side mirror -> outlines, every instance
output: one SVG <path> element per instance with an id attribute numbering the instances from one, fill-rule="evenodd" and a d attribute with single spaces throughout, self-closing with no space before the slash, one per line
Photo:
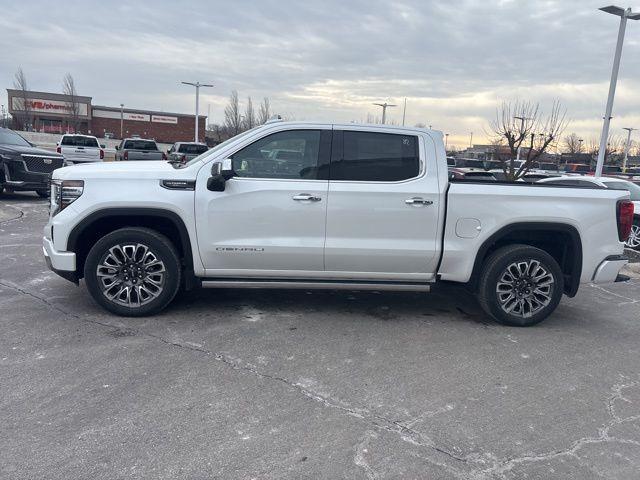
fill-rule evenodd
<path id="1" fill-rule="evenodd" d="M 226 159 L 221 162 L 216 162 L 212 165 L 211 176 L 207 182 L 207 189 L 211 191 L 225 191 L 226 181 L 233 177 L 236 174 L 233 170 L 231 159 Z"/>
<path id="2" fill-rule="evenodd" d="M 450 172 L 449 175 L 449 181 L 455 180 L 455 178 L 456 178 L 454 173 L 452 172 Z"/>
<path id="3" fill-rule="evenodd" d="M 100 144 L 100 148 L 104 149 L 105 147 L 106 149 L 106 145 L 104 144 Z"/>
<path id="4" fill-rule="evenodd" d="M 115 150 L 119 150 L 119 146 L 117 144 L 115 147 Z"/>

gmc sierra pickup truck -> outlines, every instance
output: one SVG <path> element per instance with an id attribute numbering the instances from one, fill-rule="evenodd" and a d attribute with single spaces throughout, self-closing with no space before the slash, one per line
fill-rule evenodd
<path id="1" fill-rule="evenodd" d="M 82 278 L 95 301 L 114 314 L 129 316 L 150 315 L 167 307 L 179 290 L 198 286 L 228 288 L 278 288 L 428 291 L 437 282 L 457 282 L 475 292 L 483 309 L 500 323 L 521 326 L 536 324 L 553 312 L 563 295 L 574 296 L 582 282 L 608 283 L 620 279 L 619 271 L 627 262 L 622 251 L 634 217 L 628 191 L 494 182 L 456 182 L 449 179 L 442 134 L 433 130 L 375 125 L 296 123 L 273 121 L 235 137 L 184 164 L 164 162 L 118 162 L 61 168 L 53 173 L 50 220 L 44 229 L 43 251 L 50 268 L 76 284 Z M 289 155 L 275 155 L 277 151 L 297 152 Z"/>

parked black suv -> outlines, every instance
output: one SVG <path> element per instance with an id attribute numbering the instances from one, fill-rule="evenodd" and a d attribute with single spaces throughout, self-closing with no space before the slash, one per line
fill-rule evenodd
<path id="1" fill-rule="evenodd" d="M 63 166 L 64 159 L 62 155 L 46 150 L 37 148 L 17 133 L 5 128 L 0 128 L 0 195 L 3 190 L 12 191 L 34 191 L 43 198 L 47 197 L 49 193 L 49 183 L 52 171 Z"/>

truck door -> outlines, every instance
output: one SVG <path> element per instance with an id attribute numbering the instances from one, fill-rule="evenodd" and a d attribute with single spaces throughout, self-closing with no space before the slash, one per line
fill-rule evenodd
<path id="1" fill-rule="evenodd" d="M 311 277 L 321 274 L 324 269 L 323 259 L 328 181 L 328 168 L 331 140 L 331 126 L 324 128 L 297 128 L 293 130 L 283 130 L 268 134 L 230 155 L 235 176 L 226 182 L 224 192 L 215 192 L 205 189 L 211 166 L 201 169 L 196 185 L 196 224 L 200 254 L 208 276 L 244 276 Z"/>
<path id="2" fill-rule="evenodd" d="M 437 174 L 426 170 L 426 152 L 436 152 L 430 142 L 426 149 L 425 141 L 431 142 L 431 138 L 417 135 L 413 132 L 402 133 L 396 129 L 388 129 L 392 133 L 374 132 L 352 128 L 341 130 L 336 126 L 334 132 L 330 173 L 325 254 L 325 270 L 336 273 L 337 277 L 389 280 L 430 280 L 436 270 L 438 245 L 438 215 L 440 198 Z"/>

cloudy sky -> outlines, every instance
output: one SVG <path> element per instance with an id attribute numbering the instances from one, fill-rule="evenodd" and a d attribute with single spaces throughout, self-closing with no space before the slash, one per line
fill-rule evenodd
<path id="1" fill-rule="evenodd" d="M 567 130 L 588 139 L 597 137 L 605 104 L 619 19 L 596 10 L 607 2 L 586 0 L 542 1 L 538 0 L 396 1 L 354 0 L 292 1 L 281 0 L 173 2 L 66 1 L 57 5 L 33 0 L 19 3 L 0 0 L 0 86 L 12 87 L 14 73 L 21 65 L 33 90 L 60 92 L 65 72 L 73 74 L 80 94 L 92 96 L 94 104 L 183 112 L 193 112 L 194 91 L 178 82 L 185 79 L 216 84 L 202 95 L 201 107 L 205 114 L 209 105 L 213 123 L 222 121 L 222 111 L 231 90 L 236 89 L 242 99 L 270 97 L 274 111 L 303 120 L 344 121 L 365 121 L 368 113 L 380 115 L 371 102 L 388 100 L 400 106 L 390 111 L 389 117 L 401 123 L 403 98 L 407 97 L 407 124 L 422 122 L 451 134 L 450 142 L 463 146 L 474 131 L 474 144 L 482 140 L 500 100 L 517 98 L 538 101 L 548 109 L 554 97 L 562 100 L 572 121 Z M 612 132 L 622 136 L 622 126 L 640 127 L 640 21 L 631 21 L 628 26 L 612 125 Z M 6 106 L 6 92 L 0 98 Z"/>

